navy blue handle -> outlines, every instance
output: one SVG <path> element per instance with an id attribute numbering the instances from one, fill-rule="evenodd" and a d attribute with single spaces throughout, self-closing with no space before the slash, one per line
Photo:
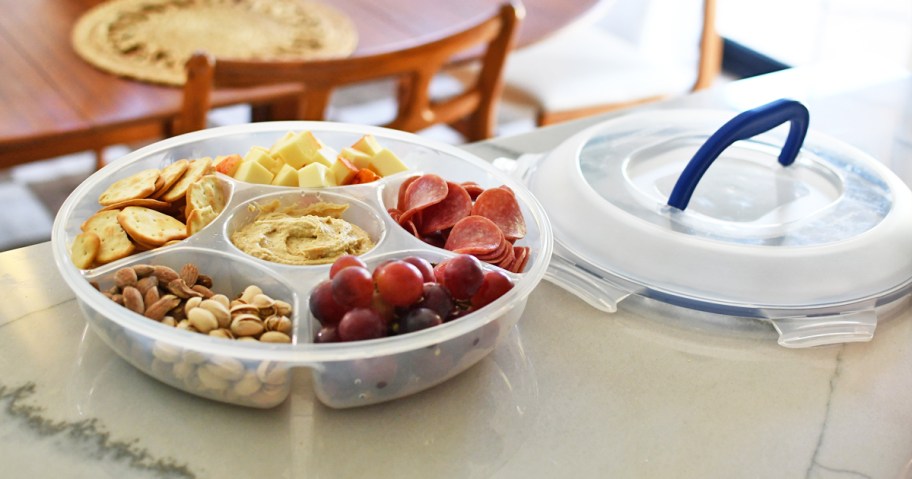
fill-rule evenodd
<path id="1" fill-rule="evenodd" d="M 786 99 L 780 99 L 759 107 L 742 112 L 727 122 L 706 140 L 687 165 L 677 181 L 668 200 L 668 205 L 681 210 L 685 209 L 697 185 L 708 168 L 723 151 L 737 141 L 747 139 L 770 130 L 788 121 L 791 121 L 790 129 L 778 160 L 781 165 L 788 166 L 794 162 L 805 139 L 809 123 L 809 113 L 806 107 L 798 101 Z"/>

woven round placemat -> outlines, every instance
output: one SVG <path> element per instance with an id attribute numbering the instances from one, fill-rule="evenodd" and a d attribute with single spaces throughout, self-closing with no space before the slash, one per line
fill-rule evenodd
<path id="1" fill-rule="evenodd" d="M 80 56 L 100 69 L 119 75 L 148 82 L 179 86 L 185 82 L 184 62 L 196 51 L 205 51 L 216 57 L 239 59 L 282 60 L 342 57 L 350 55 L 357 45 L 357 31 L 348 16 L 334 8 L 324 4 L 294 0 L 111 0 L 92 8 L 79 18 L 72 31 L 72 45 Z"/>

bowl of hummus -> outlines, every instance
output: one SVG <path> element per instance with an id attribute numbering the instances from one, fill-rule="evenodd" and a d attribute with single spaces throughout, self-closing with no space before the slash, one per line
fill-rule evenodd
<path id="1" fill-rule="evenodd" d="M 376 127 L 340 123 L 289 121 L 219 127 L 170 138 L 130 153 L 94 173 L 71 193 L 57 214 L 51 238 L 56 265 L 75 296 L 92 330 L 126 362 L 167 385 L 207 399 L 253 408 L 277 407 L 295 388 L 310 388 L 321 403 L 338 408 L 363 406 L 416 394 L 462 373 L 492 352 L 520 319 L 528 297 L 544 276 L 552 250 L 552 228 L 540 204 L 519 181 L 462 149 L 403 132 Z M 504 189 L 516 200 L 512 215 L 524 219 L 523 233 L 492 243 L 486 254 L 501 261 L 484 263 L 484 269 L 506 273 L 514 286 L 498 299 L 453 321 L 406 334 L 344 343 L 318 343 L 314 338 L 320 327 L 308 305 L 316 287 L 328 278 L 335 259 L 354 255 L 372 268 L 382 263 L 415 255 L 435 265 L 460 254 L 442 247 L 448 231 L 435 233 L 440 243 L 421 236 L 415 225 L 430 228 L 465 200 L 449 200 L 447 193 L 433 190 L 443 184 L 458 192 Z M 313 380 L 295 384 L 294 368 L 309 368 Z M 391 213 L 404 203 L 412 206 L 408 223 Z M 292 138 L 319 139 L 314 150 L 290 143 Z M 469 249 L 475 230 L 461 231 L 463 249 Z M 309 166 L 335 158 L 346 158 L 328 166 Z M 412 181 L 418 184 L 404 201 L 402 196 Z M 508 261 L 503 258 L 514 250 L 524 256 Z M 440 179 L 414 181 L 429 174 Z"/>

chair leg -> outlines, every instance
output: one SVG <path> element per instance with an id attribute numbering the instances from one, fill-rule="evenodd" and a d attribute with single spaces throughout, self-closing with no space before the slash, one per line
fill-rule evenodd
<path id="1" fill-rule="evenodd" d="M 95 167 L 96 171 L 99 170 L 105 166 L 104 153 L 104 148 L 99 148 L 94 150 L 93 150 L 95 158 Z"/>

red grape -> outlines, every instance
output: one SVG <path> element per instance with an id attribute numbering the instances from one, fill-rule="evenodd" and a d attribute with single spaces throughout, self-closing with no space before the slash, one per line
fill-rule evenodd
<path id="1" fill-rule="evenodd" d="M 338 324 L 348 309 L 337 302 L 334 298 L 332 292 L 332 280 L 325 280 L 314 288 L 309 297 L 309 307 L 314 317 L 324 326 L 328 326 Z"/>
<path id="2" fill-rule="evenodd" d="M 364 308 L 370 306 L 374 290 L 374 286 L 371 274 L 366 268 L 356 267 L 351 266 L 340 270 L 332 280 L 332 294 L 334 298 L 339 304 L 351 308 L 360 307 Z"/>
<path id="3" fill-rule="evenodd" d="M 424 282 L 436 282 L 436 276 L 433 269 L 433 265 L 429 261 L 417 256 L 409 256 L 402 259 L 404 261 L 413 265 L 421 272 Z"/>
<path id="4" fill-rule="evenodd" d="M 373 295 L 372 302 L 370 308 L 378 313 L 386 324 L 392 323 L 395 315 L 395 310 L 394 306 L 386 302 L 376 290 Z"/>
<path id="5" fill-rule="evenodd" d="M 401 322 L 401 333 L 406 333 L 418 331 L 442 324 L 443 320 L 435 311 L 427 308 L 417 308 L 410 311 Z"/>
<path id="6" fill-rule="evenodd" d="M 421 273 L 416 267 L 409 263 L 399 260 L 395 260 L 380 266 L 375 272 L 377 289 L 383 299 L 394 306 L 405 307 L 413 304 L 422 298 L 424 280 Z"/>
<path id="7" fill-rule="evenodd" d="M 480 261 L 472 255 L 462 254 L 448 260 L 446 265 L 442 271 L 442 279 L 439 275 L 436 279 L 450 292 L 451 296 L 457 300 L 467 300 L 478 290 L 482 283 L 484 274 Z"/>
<path id="8" fill-rule="evenodd" d="M 500 297 L 512 288 L 513 284 L 508 275 L 501 271 L 492 270 L 484 273 L 483 280 L 481 285 L 478 290 L 471 298 L 471 303 L 474 308 L 480 308 L 492 302 Z"/>
<path id="9" fill-rule="evenodd" d="M 347 267 L 354 266 L 362 267 L 366 269 L 367 265 L 359 258 L 354 255 L 348 254 L 339 257 L 335 260 L 330 269 L 329 276 L 330 279 L 334 278 L 339 271 Z"/>
<path id="10" fill-rule="evenodd" d="M 439 314 L 441 318 L 447 318 L 454 307 L 454 303 L 448 291 L 440 284 L 432 282 L 426 282 L 423 286 L 423 298 L 417 303 L 417 307 L 427 308 L 432 310 Z"/>
<path id="11" fill-rule="evenodd" d="M 316 343 L 325 343 L 338 342 L 339 340 L 338 331 L 337 327 L 333 326 L 325 326 L 319 330 L 316 335 L 315 340 Z"/>
<path id="12" fill-rule="evenodd" d="M 377 312 L 367 308 L 355 308 L 345 314 L 340 322 L 337 330 L 340 340 L 345 341 L 353 341 L 379 338 L 386 335 L 386 327 L 381 317 Z"/>

